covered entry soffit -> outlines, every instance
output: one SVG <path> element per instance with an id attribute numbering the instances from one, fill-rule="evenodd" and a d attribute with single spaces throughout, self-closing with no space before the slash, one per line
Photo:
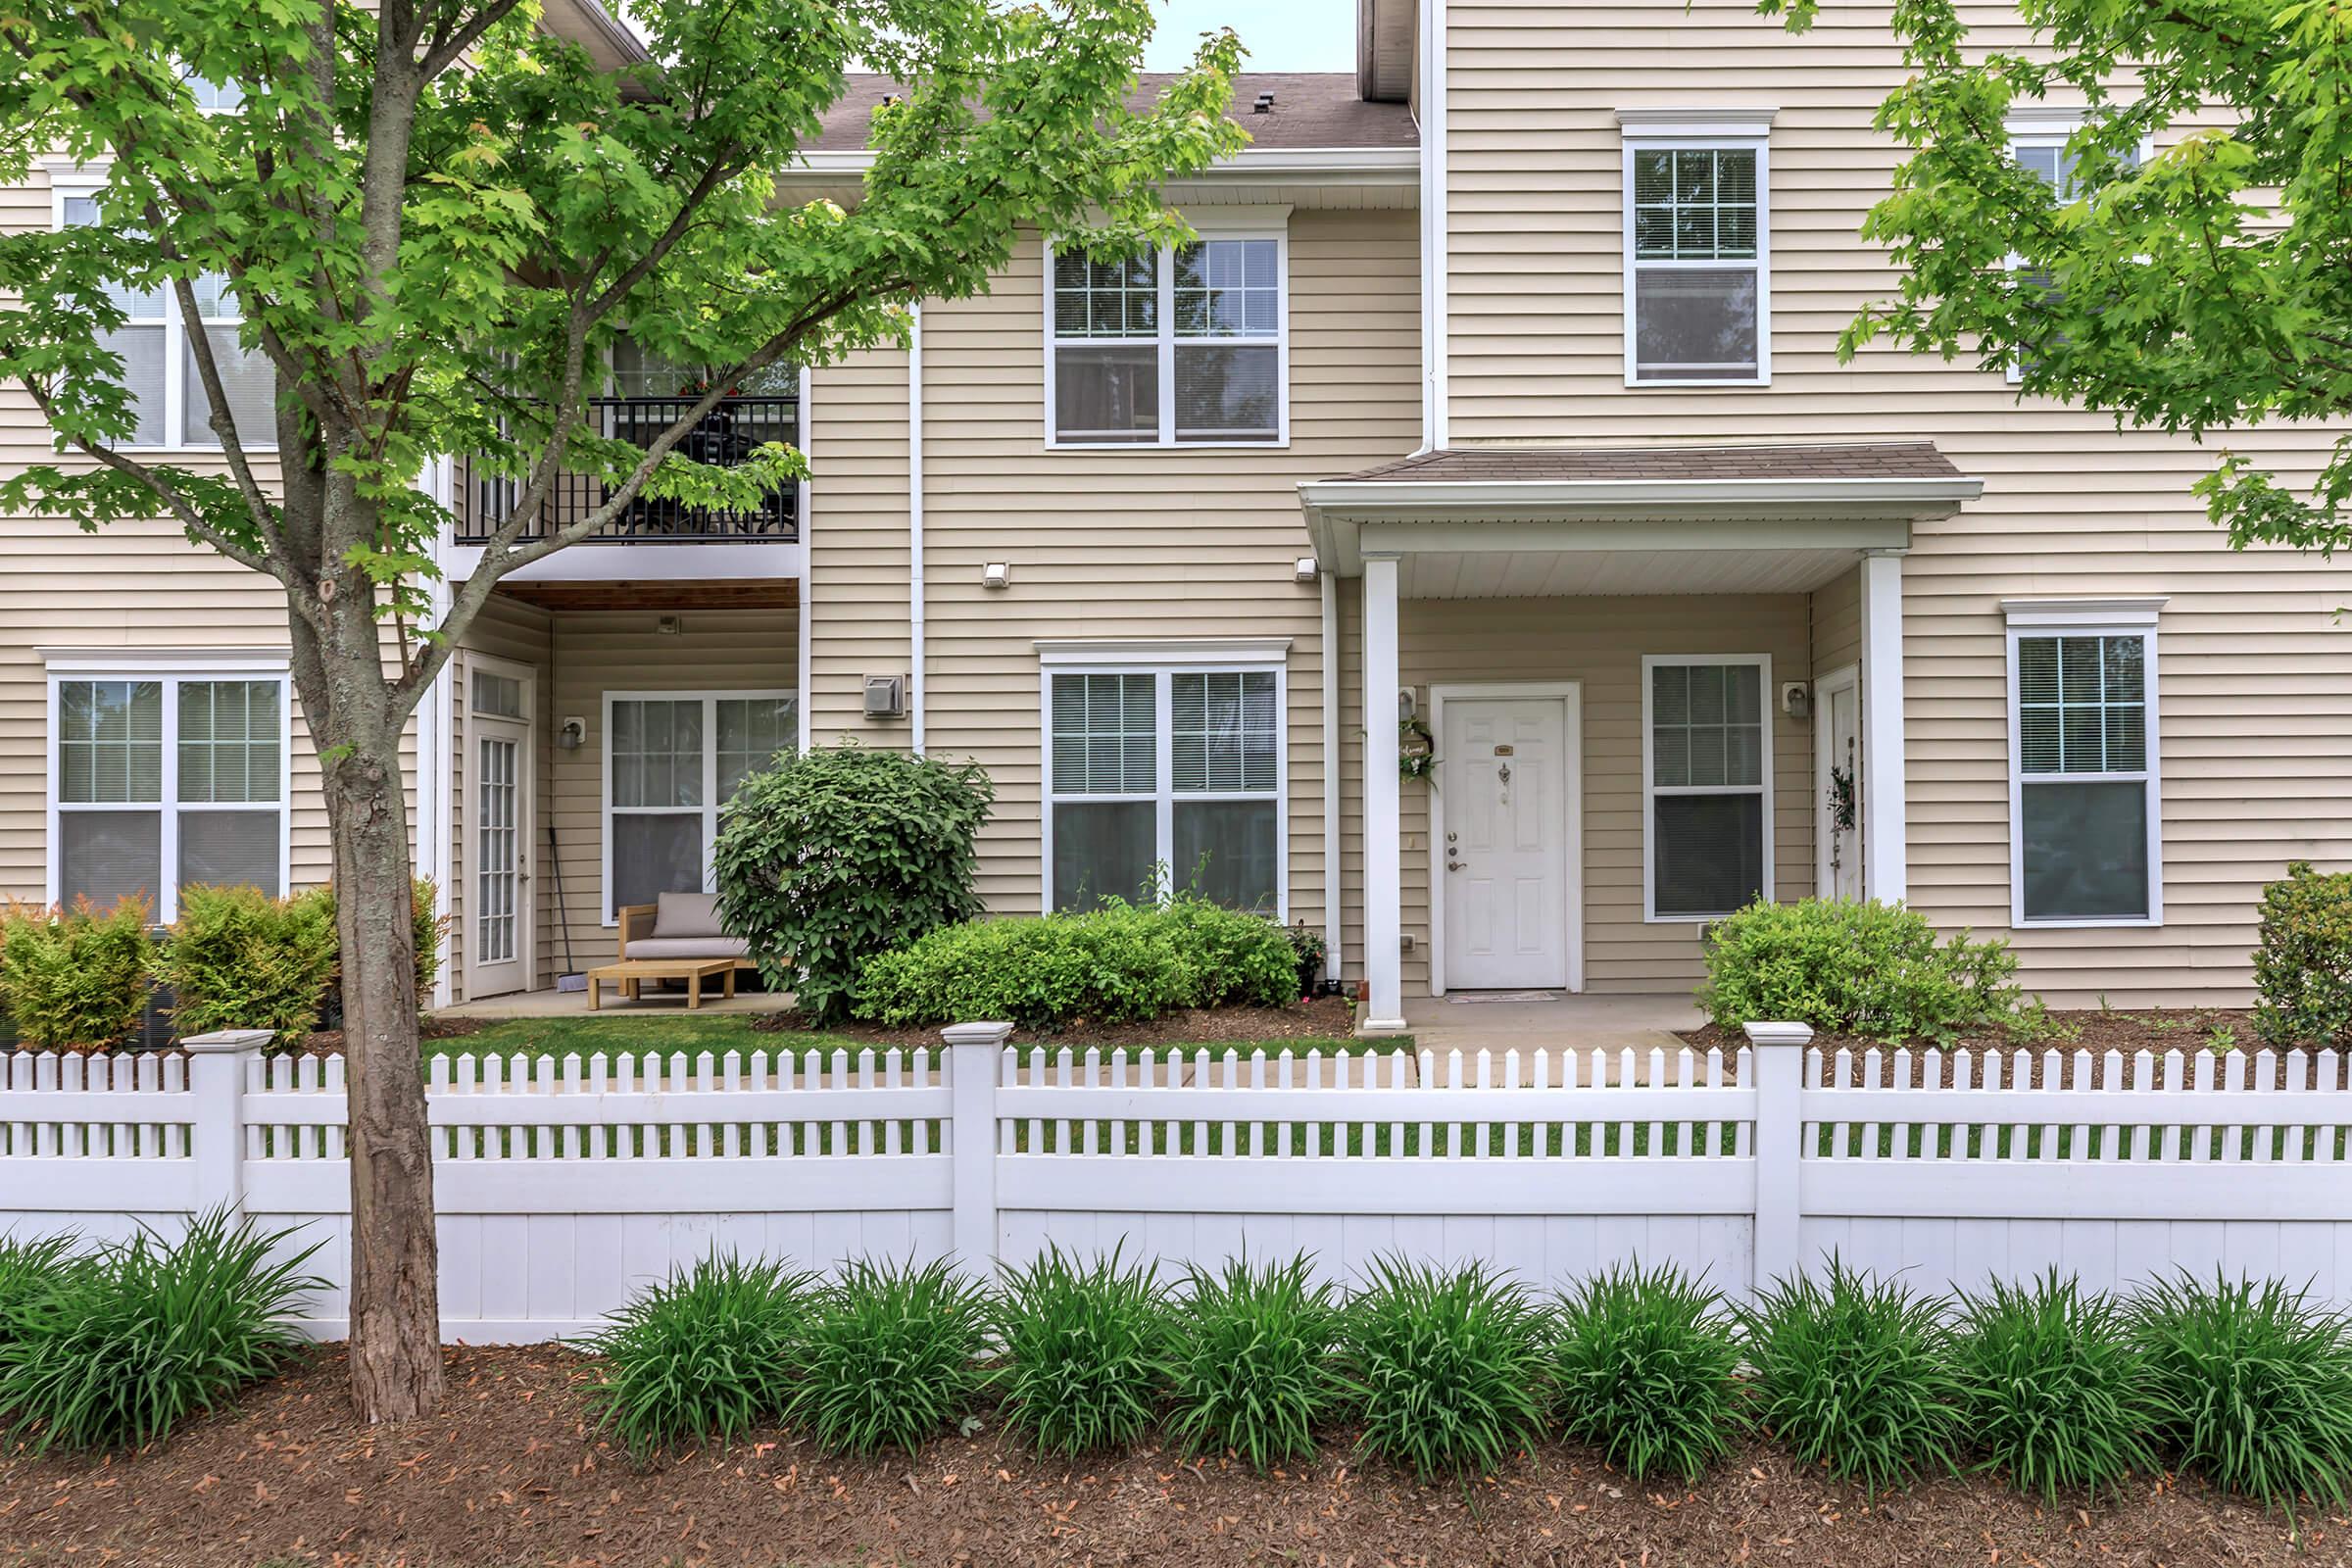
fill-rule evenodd
<path id="1" fill-rule="evenodd" d="M 1301 504 L 1319 563 L 1341 576 L 1360 575 L 1364 555 L 1395 555 L 1400 562 L 1400 591 L 1417 598 L 1592 593 L 1794 591 L 1828 580 L 1863 552 L 1908 549 L 1914 523 L 1949 517 L 1984 489 L 1928 442 L 1792 446 L 1471 449 L 1431 452 L 1346 477 L 1300 484 Z"/>

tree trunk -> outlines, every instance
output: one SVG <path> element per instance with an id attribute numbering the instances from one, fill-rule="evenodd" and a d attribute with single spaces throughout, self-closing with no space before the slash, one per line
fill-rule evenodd
<path id="1" fill-rule="evenodd" d="M 437 1306 L 437 1252 L 429 1133 L 421 1071 L 412 906 L 412 863 L 400 762 L 400 722 L 378 680 L 376 692 L 358 696 L 359 714 L 345 709 L 323 769 L 334 859 L 347 1065 L 352 1225 L 349 1357 L 352 1396 L 363 1421 L 407 1421 L 432 1413 L 445 1390 Z"/>

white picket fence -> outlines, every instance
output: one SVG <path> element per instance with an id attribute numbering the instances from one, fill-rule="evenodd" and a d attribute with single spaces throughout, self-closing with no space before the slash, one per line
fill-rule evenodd
<path id="1" fill-rule="evenodd" d="M 937 1051 L 434 1060 L 430 1077 L 445 1334 L 473 1343 L 534 1341 L 580 1330 L 672 1268 L 727 1248 L 823 1266 L 857 1254 L 1025 1262 L 1049 1245 L 1187 1264 L 1312 1251 L 1326 1274 L 1352 1279 L 1383 1253 L 1448 1263 L 1479 1257 L 1544 1288 L 1626 1258 L 1683 1263 L 1734 1296 L 1835 1252 L 1936 1290 L 2059 1267 L 2105 1288 L 2179 1269 L 2280 1276 L 2352 1305 L 2352 1094 L 2341 1054 L 1831 1053 L 1770 1038 L 1740 1052 L 1544 1052 L 1494 1056 L 1148 1055 L 1004 1049 L 1002 1026 L 963 1025 Z M 321 1338 L 343 1332 L 349 1217 L 342 1061 L 263 1056 L 260 1035 L 192 1040 L 185 1055 L 7 1056 L 0 1117 L 0 1231 L 114 1238 L 225 1203 L 319 1246 L 312 1266 L 330 1282 L 304 1324 Z"/>

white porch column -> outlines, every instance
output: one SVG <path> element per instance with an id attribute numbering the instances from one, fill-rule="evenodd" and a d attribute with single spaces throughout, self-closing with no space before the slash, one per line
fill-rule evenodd
<path id="1" fill-rule="evenodd" d="M 1401 868 L 1398 763 L 1396 755 L 1398 671 L 1397 559 L 1367 556 L 1364 561 L 1363 616 L 1365 958 L 1370 997 L 1360 1028 L 1371 1033 L 1398 1033 L 1404 1029 L 1400 992 L 1400 923 Z"/>
<path id="2" fill-rule="evenodd" d="M 1863 760 L 1860 801 L 1865 897 L 1893 903 L 1907 897 L 1907 808 L 1906 803 L 1901 555 L 1896 553 L 1867 554 L 1861 562 L 1861 734 Z"/>

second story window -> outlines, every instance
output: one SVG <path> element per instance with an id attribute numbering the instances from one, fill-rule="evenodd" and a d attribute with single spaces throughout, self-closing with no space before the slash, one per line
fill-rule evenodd
<path id="1" fill-rule="evenodd" d="M 2056 202 L 2062 207 L 2089 194 L 2079 172 L 2079 159 L 2071 144 L 2074 126 L 2043 124 L 2012 131 L 2011 152 L 2018 165 L 2049 186 Z M 2009 264 L 2017 285 L 2040 312 L 2054 313 L 2063 305 L 2064 295 L 2048 270 L 2028 265 L 2013 254 Z M 2006 372 L 2012 384 L 2021 381 L 2025 370 L 2040 361 L 2041 356 L 2029 354 L 2011 362 Z M 2150 150 L 2144 146 L 2132 149 L 2121 161 L 2122 172 L 2136 170 L 2145 160 Z M 2042 338 L 2043 343 L 2054 346 L 2064 338 Z"/>
<path id="2" fill-rule="evenodd" d="M 1769 266 L 1767 156 L 1762 140 L 1629 140 L 1625 150 L 1626 378 L 1629 384 L 1760 383 L 1769 379 Z"/>
<path id="3" fill-rule="evenodd" d="M 1096 260 L 1076 250 L 1054 251 L 1050 261 L 1048 388 L 1049 444 L 1059 446 L 1277 444 L 1287 439 L 1285 244 L 1278 235 L 1217 236 L 1125 260 Z"/>

